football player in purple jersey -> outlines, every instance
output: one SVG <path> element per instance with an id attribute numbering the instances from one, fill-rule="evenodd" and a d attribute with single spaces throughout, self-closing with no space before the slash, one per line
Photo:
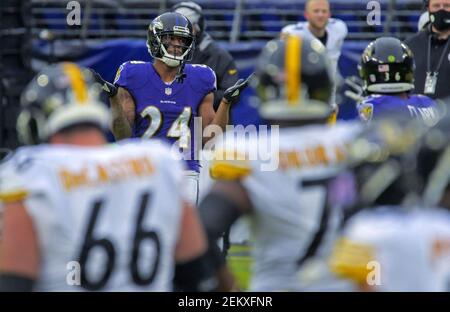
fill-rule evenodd
<path id="1" fill-rule="evenodd" d="M 398 116 L 400 118 L 418 118 L 422 120 L 427 124 L 432 124 L 436 122 L 438 118 L 438 112 L 435 101 L 428 97 L 423 95 L 415 95 L 410 93 L 414 88 L 414 60 L 413 55 L 409 47 L 396 38 L 390 37 L 381 37 L 369 44 L 362 55 L 361 62 L 359 66 L 360 76 L 363 81 L 363 88 L 367 95 L 358 106 L 359 117 L 364 121 L 386 117 Z"/>
<path id="2" fill-rule="evenodd" d="M 216 89 L 216 75 L 207 65 L 193 64 L 184 64 L 192 58 L 195 46 L 195 38 L 193 34 L 192 25 L 186 17 L 178 13 L 171 12 L 162 14 L 154 19 L 148 27 L 147 45 L 149 52 L 154 59 L 153 63 L 137 61 L 131 61 L 123 63 L 118 70 L 113 84 L 105 81 L 97 74 L 97 79 L 103 84 L 103 88 L 109 95 L 113 117 L 112 130 L 116 139 L 134 137 L 147 139 L 152 138 L 162 139 L 172 144 L 176 144 L 187 163 L 189 170 L 186 174 L 189 193 L 192 200 L 197 202 L 199 162 L 197 156 L 199 147 L 212 137 L 202 137 L 197 140 L 194 130 L 201 129 L 211 125 L 216 125 L 223 130 L 228 123 L 230 107 L 239 100 L 240 92 L 247 86 L 248 80 L 238 80 L 235 85 L 226 90 L 218 109 L 214 113 L 213 104 L 214 97 L 213 93 Z M 194 117 L 200 117 L 202 128 L 194 128 Z"/>

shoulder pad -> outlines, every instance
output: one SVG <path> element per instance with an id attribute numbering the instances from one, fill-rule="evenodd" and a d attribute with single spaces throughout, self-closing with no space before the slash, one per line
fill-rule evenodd
<path id="1" fill-rule="evenodd" d="M 8 203 L 9 202 L 21 201 L 28 197 L 29 192 L 24 188 L 24 184 L 21 178 L 21 171 L 26 170 L 30 163 L 29 158 L 22 157 L 23 153 L 24 155 L 23 149 L 19 149 L 14 155 L 5 160 L 0 167 L 0 202 Z"/>
<path id="2" fill-rule="evenodd" d="M 420 94 L 416 95 L 413 95 L 422 101 L 427 103 L 436 104 L 436 101 L 433 99 L 425 95 Z"/>
<path id="3" fill-rule="evenodd" d="M 303 22 L 297 22 L 295 25 L 295 27 L 299 29 L 303 29 L 307 23 L 306 21 L 301 21 Z"/>
<path id="4" fill-rule="evenodd" d="M 366 101 L 370 101 L 376 99 L 378 99 L 384 97 L 384 95 L 378 94 L 372 94 L 368 96 L 363 100 Z"/>
<path id="5" fill-rule="evenodd" d="M 296 24 L 291 24 L 284 27 L 281 31 L 281 33 L 285 33 L 288 34 L 294 32 L 294 33 L 297 32 L 302 31 L 304 28 L 304 22 L 300 22 Z"/>
<path id="6" fill-rule="evenodd" d="M 330 266 L 332 271 L 336 274 L 343 277 L 348 278 L 359 283 L 365 282 L 368 272 L 367 264 L 375 259 L 375 249 L 370 245 L 365 243 L 355 242 L 345 238 L 342 238 L 336 242 L 330 260 Z"/>
<path id="7" fill-rule="evenodd" d="M 150 76 L 148 75 L 143 75 L 142 73 L 145 69 L 150 63 L 141 61 L 127 61 L 120 66 L 116 73 L 116 75 L 114 80 L 114 84 L 119 84 L 117 85 L 127 87 L 132 86 L 139 86 L 147 82 Z"/>
<path id="8" fill-rule="evenodd" d="M 186 64 L 185 70 L 187 75 L 192 75 L 188 79 L 192 87 L 197 91 L 205 93 L 205 95 L 210 92 L 216 91 L 217 87 L 216 74 L 209 66 L 201 64 Z"/>
<path id="9" fill-rule="evenodd" d="M 133 60 L 128 62 L 131 64 L 145 64 L 147 63 L 143 61 L 139 61 Z"/>
<path id="10" fill-rule="evenodd" d="M 287 33 L 291 31 L 295 26 L 296 25 L 287 25 L 285 26 L 281 29 L 281 33 Z"/>
<path id="11" fill-rule="evenodd" d="M 147 64 L 146 62 L 140 61 L 129 61 L 122 63 L 120 67 L 124 68 L 122 69 L 127 69 L 140 66 Z"/>
<path id="12" fill-rule="evenodd" d="M 329 21 L 329 26 L 333 32 L 333 34 L 337 35 L 340 37 L 346 37 L 348 30 L 347 26 L 345 22 L 339 19 L 334 18 L 330 18 Z"/>
<path id="13" fill-rule="evenodd" d="M 219 150 L 214 153 L 213 160 L 210 165 L 210 175 L 213 179 L 230 181 L 231 180 L 239 180 L 245 178 L 251 174 L 251 167 L 250 162 L 246 159 L 245 155 L 231 150 Z"/>
<path id="14" fill-rule="evenodd" d="M 0 202 L 7 203 L 13 202 L 22 201 L 28 197 L 29 193 L 24 189 L 16 189 L 14 190 L 5 192 L 1 192 L 0 190 Z"/>
<path id="15" fill-rule="evenodd" d="M 132 73 L 134 67 L 136 67 L 135 65 L 145 64 L 145 62 L 141 61 L 128 61 L 123 63 L 119 66 L 119 67 L 116 73 L 115 79 L 114 80 L 114 84 L 120 78 L 121 74 L 127 72 L 128 75 L 128 72 Z"/>
<path id="16" fill-rule="evenodd" d="M 6 202 L 19 201 L 34 195 L 39 194 L 45 189 L 49 189 L 51 186 L 48 181 L 52 181 L 48 174 L 52 174 L 54 166 L 54 161 L 44 156 L 47 152 L 47 145 L 39 145 L 37 146 L 28 146 L 17 149 L 12 157 L 2 164 L 0 170 L 0 201 Z M 53 189 L 52 192 L 58 192 Z"/>

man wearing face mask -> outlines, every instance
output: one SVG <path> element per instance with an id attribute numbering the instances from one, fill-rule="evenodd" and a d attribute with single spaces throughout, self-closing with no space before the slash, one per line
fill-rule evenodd
<path id="1" fill-rule="evenodd" d="M 181 14 L 188 18 L 192 25 L 196 41 L 195 50 L 190 64 L 203 64 L 208 66 L 215 72 L 217 81 L 217 90 L 214 91 L 214 109 L 217 110 L 220 104 L 224 91 L 235 84 L 239 77 L 236 65 L 234 60 L 230 53 L 224 48 L 222 47 L 205 31 L 206 23 L 201 6 L 194 2 L 190 1 L 186 1 L 175 4 L 171 9 L 173 11 Z"/>
<path id="2" fill-rule="evenodd" d="M 430 25 L 404 42 L 410 47 L 414 54 L 416 63 L 415 78 L 415 93 L 424 94 L 435 99 L 441 99 L 450 96 L 450 89 L 449 85 L 450 77 L 450 0 L 424 0 L 425 5 L 429 15 Z"/>

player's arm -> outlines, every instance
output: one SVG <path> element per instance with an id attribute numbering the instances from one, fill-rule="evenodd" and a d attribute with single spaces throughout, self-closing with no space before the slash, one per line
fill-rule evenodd
<path id="1" fill-rule="evenodd" d="M 238 102 L 242 91 L 246 88 L 253 74 L 252 74 L 246 79 L 240 79 L 231 87 L 225 90 L 222 100 L 217 110 L 214 115 L 214 110 L 212 105 L 214 98 L 211 93 L 206 96 L 203 101 L 200 105 L 199 110 L 199 114 L 202 118 L 203 128 L 209 125 L 215 125 L 219 127 L 224 131 L 229 121 L 229 114 L 231 106 Z M 214 136 L 209 137 L 203 137 L 203 144 L 213 138 Z"/>
<path id="2" fill-rule="evenodd" d="M 133 98 L 129 92 L 124 88 L 118 86 L 117 94 L 110 98 L 111 111 L 112 115 L 112 124 L 111 128 L 116 140 L 118 140 L 131 137 L 132 133 L 132 127 L 134 123 L 135 117 L 135 103 Z"/>
<path id="3" fill-rule="evenodd" d="M 201 220 L 206 232 L 208 239 L 208 253 L 213 262 L 215 267 L 219 268 L 219 280 L 224 284 L 235 289 L 234 282 L 231 274 L 226 267 L 224 256 L 217 244 L 218 239 L 222 237 L 223 235 L 241 215 L 249 213 L 252 209 L 252 205 L 246 191 L 239 181 L 217 181 L 214 185 L 210 193 L 203 199 L 198 208 Z"/>
<path id="4" fill-rule="evenodd" d="M 202 125 L 203 131 L 208 125 L 212 124 L 213 120 L 215 119 L 216 113 L 214 112 L 213 105 L 214 96 L 213 92 L 211 92 L 205 96 L 202 101 L 202 102 L 199 107 L 199 116 L 201 117 L 202 121 Z M 202 137 L 202 141 L 203 145 L 213 137 L 208 137 L 204 136 L 206 137 Z M 226 124 L 222 127 L 221 126 L 221 130 L 225 128 Z"/>
<path id="5" fill-rule="evenodd" d="M 0 292 L 9 291 L 31 291 L 35 280 L 37 279 L 39 271 L 39 252 L 37 236 L 35 232 L 33 223 L 22 202 L 12 202 L 4 204 L 2 235 L 2 239 L 0 242 Z"/>
<path id="6" fill-rule="evenodd" d="M 128 138 L 132 136 L 132 129 L 135 118 L 135 103 L 133 98 L 129 92 L 125 88 L 118 86 L 103 79 L 100 74 L 91 69 L 91 71 L 96 81 L 101 85 L 104 92 L 108 95 L 110 102 L 112 118 L 112 123 L 111 128 L 116 140 Z M 115 81 L 119 79 L 124 65 L 122 65 L 117 72 Z"/>
<path id="7" fill-rule="evenodd" d="M 222 266 L 216 266 L 208 253 L 208 242 L 203 228 L 198 215 L 196 209 L 187 203 L 184 203 L 179 238 L 175 252 L 175 258 L 176 264 L 174 282 L 177 288 L 184 291 L 225 291 L 230 290 L 232 284 L 229 279 L 230 274 L 225 274 L 227 273 Z"/>
<path id="8" fill-rule="evenodd" d="M 201 220 L 204 226 L 209 239 L 216 240 L 241 216 L 252 211 L 252 205 L 250 199 L 246 190 L 239 181 L 224 181 L 218 180 L 213 186 L 211 190 L 202 201 L 198 207 Z"/>
<path id="9" fill-rule="evenodd" d="M 196 212 L 194 208 L 188 202 L 183 202 L 183 208 L 179 238 L 176 248 L 175 255 L 175 259 L 177 263 L 186 262 L 199 256 L 205 253 L 207 247 L 205 235 L 200 223 Z"/>

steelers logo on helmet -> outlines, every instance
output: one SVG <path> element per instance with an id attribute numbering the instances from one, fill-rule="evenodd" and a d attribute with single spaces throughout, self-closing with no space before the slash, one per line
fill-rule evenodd
<path id="1" fill-rule="evenodd" d="M 155 18 L 148 27 L 147 38 L 147 47 L 150 54 L 153 58 L 160 60 L 170 67 L 177 67 L 181 65 L 185 62 L 191 60 L 194 52 L 195 41 L 191 23 L 185 16 L 175 12 L 168 12 L 170 13 L 165 13 Z"/>
<path id="2" fill-rule="evenodd" d="M 70 126 L 87 123 L 92 124 L 102 129 L 107 129 L 110 121 L 109 111 L 99 99 L 101 87 L 94 79 L 90 71 L 79 67 L 73 63 L 66 62 L 48 66 L 35 76 L 22 93 L 21 100 L 22 110 L 16 122 L 19 139 L 23 144 L 37 144 L 46 140 L 52 135 Z"/>
<path id="3" fill-rule="evenodd" d="M 383 94 L 407 92 L 414 88 L 414 62 L 412 52 L 408 46 L 397 39 L 392 37 L 382 37 L 370 43 L 364 51 L 362 55 L 360 63 L 358 67 L 360 76 L 364 82 L 364 87 L 368 93 L 376 93 Z"/>
<path id="4" fill-rule="evenodd" d="M 333 110 L 329 102 L 332 91 L 332 85 L 328 62 L 323 45 L 316 39 L 311 40 L 294 36 L 289 36 L 283 40 L 275 40 L 268 42 L 257 61 L 256 74 L 256 87 L 260 105 L 259 110 L 262 117 L 269 120 L 296 120 L 319 119 L 327 118 L 331 115 Z"/>

